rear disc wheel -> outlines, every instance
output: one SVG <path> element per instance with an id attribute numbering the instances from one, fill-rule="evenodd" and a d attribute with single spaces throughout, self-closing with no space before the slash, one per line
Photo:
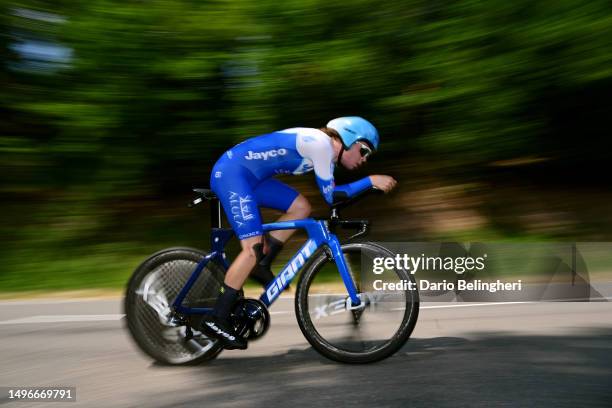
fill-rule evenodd
<path id="1" fill-rule="evenodd" d="M 132 276 L 127 288 L 124 305 L 128 330 L 139 348 L 159 363 L 173 365 L 194 365 L 215 358 L 223 349 L 219 341 L 206 336 L 199 330 L 202 316 L 173 316 L 172 304 L 198 264 L 204 259 L 206 253 L 192 248 L 170 248 L 153 254 L 138 267 Z M 218 295 L 224 276 L 223 269 L 213 262 L 209 262 L 185 298 L 183 304 L 190 307 L 212 307 Z"/>

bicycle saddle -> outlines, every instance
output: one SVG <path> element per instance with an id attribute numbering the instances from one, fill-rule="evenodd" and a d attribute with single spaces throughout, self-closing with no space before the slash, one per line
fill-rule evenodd
<path id="1" fill-rule="evenodd" d="M 211 200 L 219 198 L 217 196 L 212 190 L 208 189 L 194 188 L 193 191 L 198 194 L 198 196 L 202 199 L 207 200 Z"/>

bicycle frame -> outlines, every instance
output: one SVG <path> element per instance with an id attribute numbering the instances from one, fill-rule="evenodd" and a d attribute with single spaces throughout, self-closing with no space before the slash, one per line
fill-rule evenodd
<path id="1" fill-rule="evenodd" d="M 308 260 L 321 246 L 327 246 L 330 250 L 346 288 L 353 306 L 359 306 L 360 302 L 355 285 L 352 279 L 342 252 L 340 243 L 336 235 L 330 232 L 327 221 L 308 218 L 306 219 L 263 224 L 263 231 L 267 232 L 277 230 L 302 229 L 306 231 L 308 239 L 305 243 L 289 261 L 273 281 L 265 289 L 259 299 L 269 308 L 279 296 L 288 286 Z M 229 266 L 226 259 L 225 246 L 234 234 L 231 229 L 221 228 L 212 228 L 211 235 L 211 253 L 204 258 L 197 266 L 181 291 L 173 303 L 174 310 L 185 315 L 202 314 L 212 314 L 213 308 L 191 308 L 181 304 L 209 261 L 216 260 L 227 270 Z"/>

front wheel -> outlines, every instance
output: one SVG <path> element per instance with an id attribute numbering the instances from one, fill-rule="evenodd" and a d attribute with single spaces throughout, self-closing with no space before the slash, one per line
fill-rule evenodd
<path id="1" fill-rule="evenodd" d="M 368 363 L 378 361 L 390 356 L 402 347 L 411 335 L 417 320 L 419 308 L 419 300 L 414 277 L 403 269 L 393 268 L 385 268 L 380 274 L 372 275 L 372 263 L 375 258 L 395 257 L 392 252 L 374 243 L 364 243 L 350 243 L 342 245 L 342 251 L 361 301 L 359 306 L 352 306 L 343 281 L 333 260 L 323 252 L 307 266 L 298 284 L 295 300 L 296 314 L 299 326 L 307 340 L 319 353 L 333 360 L 346 363 Z M 384 283 L 404 283 L 405 289 L 400 290 L 388 290 L 389 285 L 382 289 Z M 409 289 L 408 282 L 413 282 L 413 290 Z M 379 280 L 374 287 L 374 280 Z"/>
<path id="2" fill-rule="evenodd" d="M 198 264 L 203 260 L 206 254 L 196 249 L 186 248 L 170 248 L 153 254 L 139 266 L 133 274 L 126 292 L 124 307 L 128 329 L 139 348 L 159 363 L 173 365 L 194 365 L 214 358 L 223 350 L 219 340 L 207 338 L 200 330 L 201 316 L 196 315 L 180 319 L 173 316 L 172 304 Z M 206 266 L 184 300 L 183 305 L 194 307 L 212 307 L 218 294 L 224 278 L 223 269 L 211 260 Z"/>

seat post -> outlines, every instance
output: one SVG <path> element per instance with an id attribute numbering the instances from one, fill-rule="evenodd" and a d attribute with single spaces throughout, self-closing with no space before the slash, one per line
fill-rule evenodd
<path id="1" fill-rule="evenodd" d="M 210 206 L 210 217 L 211 215 L 210 222 L 211 228 L 223 228 L 222 223 L 222 207 L 219 199 L 215 197 L 215 198 L 211 199 Z"/>

